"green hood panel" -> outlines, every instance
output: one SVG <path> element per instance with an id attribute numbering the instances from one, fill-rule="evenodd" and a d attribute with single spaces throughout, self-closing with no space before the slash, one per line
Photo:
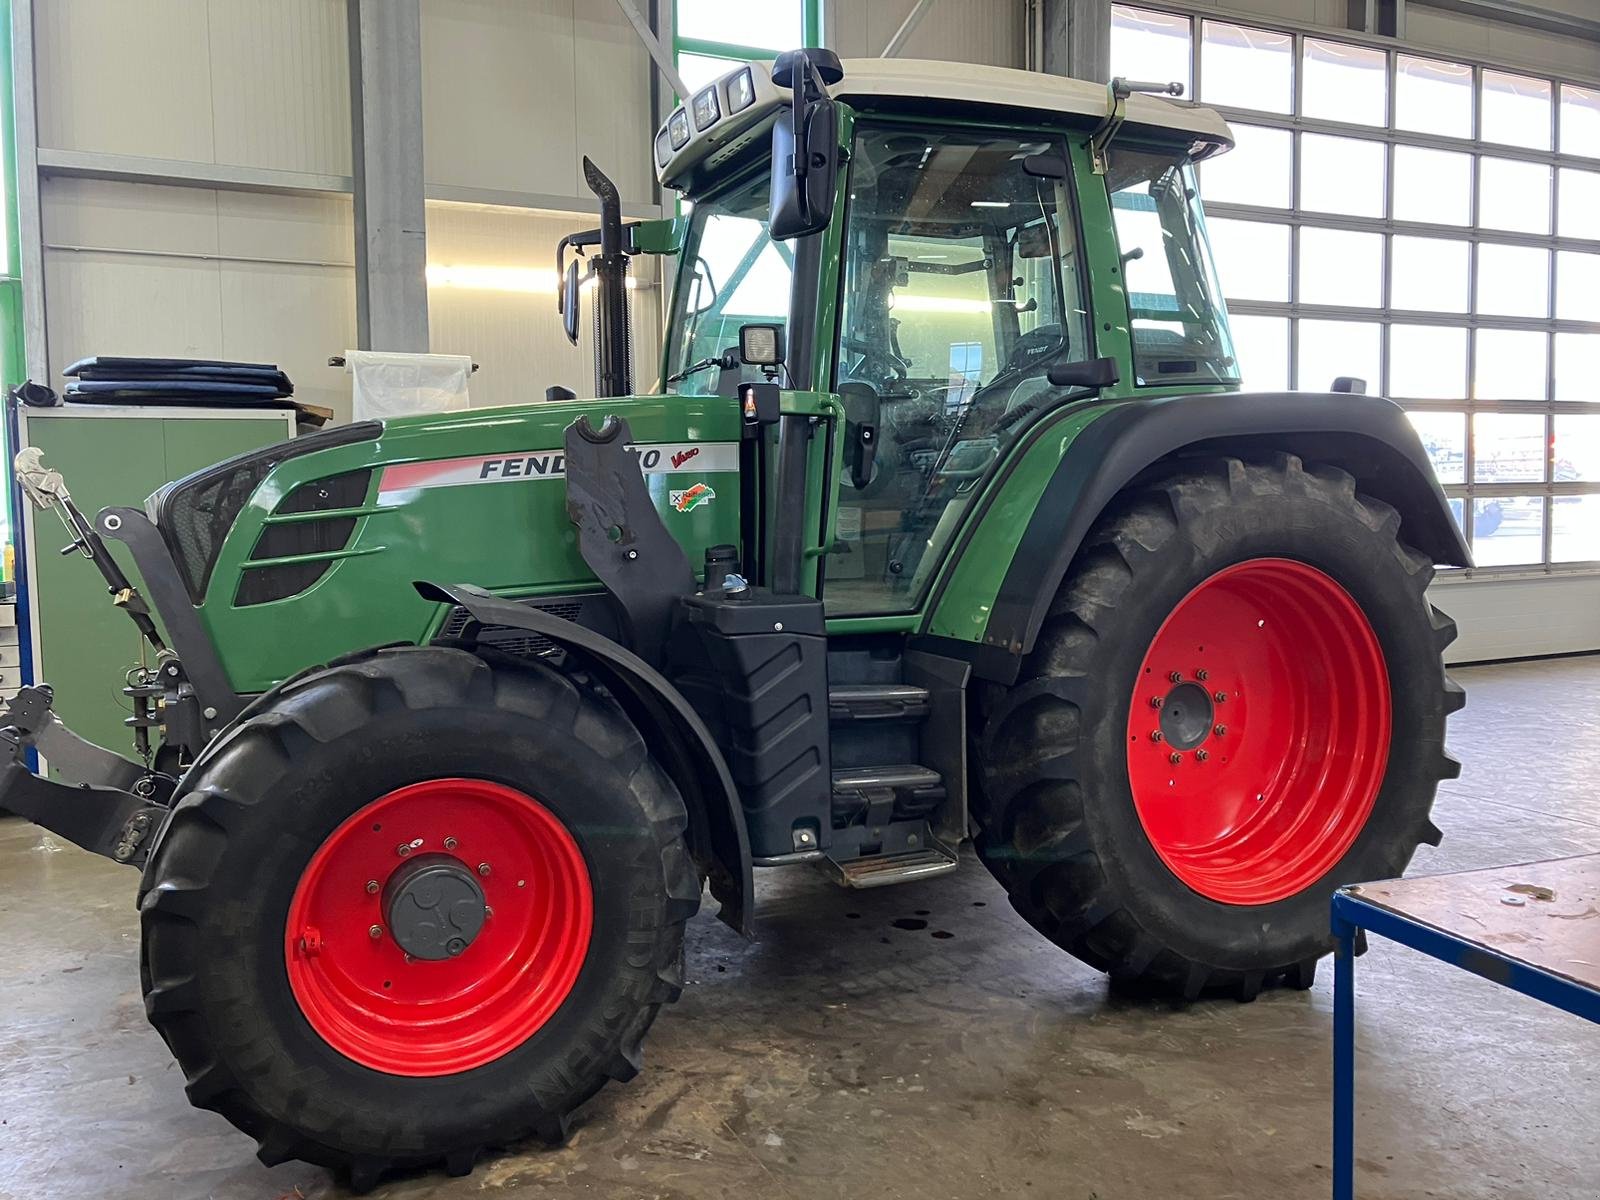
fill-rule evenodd
<path id="1" fill-rule="evenodd" d="M 628 420 L 657 509 L 698 569 L 707 545 L 740 542 L 739 446 L 741 423 L 736 404 L 727 399 L 672 396 L 543 403 L 390 419 L 377 439 L 319 450 L 282 462 L 255 490 L 223 542 L 200 612 L 236 691 L 262 692 L 297 671 L 362 646 L 427 639 L 443 620 L 446 607 L 420 598 L 411 584 L 418 579 L 474 584 L 512 597 L 590 591 L 600 587 L 578 553 L 575 530 L 566 516 L 563 448 L 566 427 L 582 413 L 597 425 L 610 413 Z M 239 607 L 234 601 L 246 562 L 284 556 L 253 553 L 263 530 L 307 521 L 267 520 L 298 485 L 358 470 L 371 472 L 360 507 L 337 510 L 355 521 L 342 549 L 310 555 L 331 565 L 309 589 L 287 598 Z"/>

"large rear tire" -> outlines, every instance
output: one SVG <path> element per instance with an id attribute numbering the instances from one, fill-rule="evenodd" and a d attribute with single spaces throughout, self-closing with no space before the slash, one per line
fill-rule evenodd
<path id="1" fill-rule="evenodd" d="M 1285 455 L 1260 464 L 1231 459 L 1185 467 L 1121 495 L 1091 533 L 1053 601 L 1045 626 L 1015 685 L 985 695 L 977 748 L 979 854 L 1025 918 L 1058 945 L 1127 985 L 1193 997 L 1222 988 L 1246 1000 L 1276 980 L 1309 987 L 1317 959 L 1331 948 L 1327 899 L 1340 883 L 1400 875 L 1420 842 L 1437 843 L 1440 834 L 1428 818 L 1438 781 L 1460 771 L 1444 751 L 1445 719 L 1465 698 L 1443 672 L 1441 654 L 1456 630 L 1424 597 L 1433 566 L 1402 542 L 1396 510 L 1358 491 L 1350 474 Z"/>
<path id="2" fill-rule="evenodd" d="M 639 734 L 612 701 L 541 665 L 492 663 L 459 649 L 394 649 L 302 679 L 240 725 L 196 768 L 148 865 L 141 907 L 146 1012 L 184 1069 L 189 1097 L 258 1139 L 264 1163 L 299 1158 L 346 1171 L 361 1190 L 389 1169 L 440 1165 L 465 1174 L 482 1150 L 536 1135 L 559 1141 L 571 1112 L 610 1079 L 627 1080 L 639 1070 L 642 1037 L 662 1005 L 680 994 L 684 923 L 697 909 L 701 886 L 685 845 L 686 810 L 674 786 L 650 758 Z"/>

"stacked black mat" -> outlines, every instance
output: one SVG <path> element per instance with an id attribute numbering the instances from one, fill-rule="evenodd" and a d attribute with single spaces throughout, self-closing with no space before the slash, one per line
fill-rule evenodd
<path id="1" fill-rule="evenodd" d="M 75 361 L 62 372 L 71 380 L 65 390 L 65 399 L 75 403 L 133 404 L 154 401 L 236 406 L 294 407 L 292 382 L 276 365 L 212 360 L 96 356 Z"/>

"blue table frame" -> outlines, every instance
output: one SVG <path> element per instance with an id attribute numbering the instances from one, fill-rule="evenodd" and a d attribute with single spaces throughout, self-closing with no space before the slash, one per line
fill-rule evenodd
<path id="1" fill-rule="evenodd" d="M 1600 979 L 1570 978 L 1490 947 L 1485 942 L 1451 931 L 1365 897 L 1359 885 L 1337 890 L 1331 901 L 1332 931 L 1335 937 L 1333 1105 L 1333 1200 L 1354 1200 L 1354 964 L 1357 939 L 1361 929 L 1394 941 L 1589 1021 L 1600 1024 Z M 1560 863 L 1590 865 L 1600 878 L 1599 855 Z M 1505 868 L 1502 873 L 1534 874 L 1532 868 L 1548 864 L 1532 864 L 1523 868 Z M 1499 892 L 1491 898 L 1499 904 Z"/>

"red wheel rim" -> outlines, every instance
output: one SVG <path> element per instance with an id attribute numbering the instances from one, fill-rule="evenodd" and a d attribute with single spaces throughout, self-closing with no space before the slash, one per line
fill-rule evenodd
<path id="1" fill-rule="evenodd" d="M 1370 814 L 1386 770 L 1391 734 L 1391 700 L 1386 665 L 1375 635 L 1361 608 L 1333 578 L 1309 565 L 1285 559 L 1259 558 L 1235 564 L 1205 579 L 1179 603 L 1157 632 L 1139 668 L 1128 716 L 1127 770 L 1135 807 L 1148 839 L 1169 869 L 1191 889 L 1216 901 L 1242 905 L 1266 904 L 1296 894 L 1324 876 L 1353 844 Z"/>
<path id="2" fill-rule="evenodd" d="M 522 1044 L 545 1024 L 570 993 L 586 957 L 593 921 L 593 902 L 587 866 L 570 832 L 547 808 L 520 791 L 486 780 L 450 778 L 420 782 L 390 792 L 362 808 L 337 828 L 309 860 L 290 905 L 284 951 L 290 987 L 308 1022 L 331 1047 L 364 1066 L 395 1075 L 434 1076 L 458 1073 L 489 1063 Z M 456 957 L 433 961 L 408 956 L 387 927 L 384 885 L 413 855 L 432 854 L 458 859 L 480 886 L 487 911 L 481 930 Z"/>

